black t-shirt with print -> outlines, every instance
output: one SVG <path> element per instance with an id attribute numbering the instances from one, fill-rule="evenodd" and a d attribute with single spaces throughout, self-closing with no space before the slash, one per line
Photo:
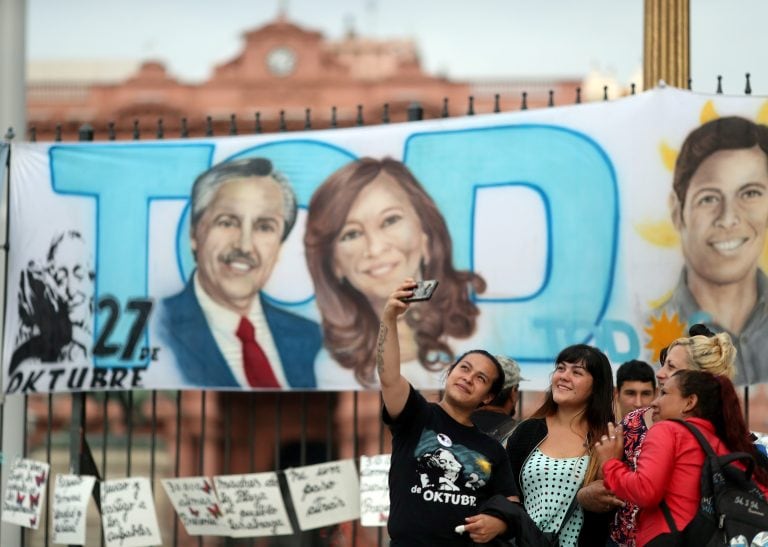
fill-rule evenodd
<path id="1" fill-rule="evenodd" d="M 392 546 L 458 546 L 472 544 L 467 534 L 457 535 L 454 527 L 465 523 L 465 517 L 476 515 L 481 504 L 496 493 L 507 496 L 518 495 L 508 459 L 501 445 L 474 426 L 465 426 L 455 421 L 437 404 L 429 403 L 411 386 L 407 403 L 399 416 L 394 421 L 384 408 L 383 419 L 391 428 L 393 435 L 393 445 L 389 478 L 390 506 L 388 529 Z"/>

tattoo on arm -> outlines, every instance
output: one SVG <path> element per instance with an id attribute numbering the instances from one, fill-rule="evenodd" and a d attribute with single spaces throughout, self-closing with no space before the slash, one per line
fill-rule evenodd
<path id="1" fill-rule="evenodd" d="M 387 326 L 382 323 L 380 325 L 378 337 L 377 341 L 376 358 L 376 362 L 377 370 L 380 377 L 383 371 L 384 361 L 383 356 L 384 348 L 384 344 L 387 336 L 388 330 Z"/>

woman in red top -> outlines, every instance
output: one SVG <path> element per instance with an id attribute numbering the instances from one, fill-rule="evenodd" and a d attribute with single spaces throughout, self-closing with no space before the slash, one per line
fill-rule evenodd
<path id="1" fill-rule="evenodd" d="M 638 546 L 652 545 L 653 540 L 670 531 L 659 505 L 662 500 L 666 501 L 678 530 L 684 529 L 697 512 L 700 500 L 700 479 L 705 456 L 695 437 L 682 425 L 668 420 L 672 418 L 682 418 L 697 426 L 718 454 L 740 451 L 752 454 L 758 462 L 763 462 L 750 438 L 733 385 L 727 378 L 700 371 L 681 370 L 669 378 L 652 404 L 656 424 L 648 432 L 634 472 L 621 460 L 623 441 L 621 429 L 609 427 L 609 435 L 598 443 L 597 452 L 604 474 L 606 486 L 620 498 L 631 501 L 640 507 L 636 537 Z M 764 495 L 768 496 L 768 469 L 756 465 L 754 477 Z"/>

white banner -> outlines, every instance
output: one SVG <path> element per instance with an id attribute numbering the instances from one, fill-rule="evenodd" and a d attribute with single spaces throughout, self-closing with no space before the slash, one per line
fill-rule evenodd
<path id="1" fill-rule="evenodd" d="M 403 373 L 418 388 L 439 388 L 446 366 L 466 349 L 482 348 L 520 361 L 526 389 L 546 388 L 556 354 L 567 345 L 584 342 L 600 346 L 615 365 L 637 357 L 655 363 L 660 350 L 698 321 L 731 333 L 738 348 L 737 384 L 768 381 L 768 327 L 766 227 L 768 223 L 766 98 L 697 94 L 675 89 L 661 89 L 614 101 L 518 112 L 348 129 L 173 141 L 92 143 L 14 143 L 10 176 L 10 256 L 5 333 L 4 387 L 7 393 L 145 388 L 282 389 L 375 389 L 374 353 L 378 319 L 386 296 L 406 275 L 440 281 L 431 301 L 414 304 L 403 326 Z"/>

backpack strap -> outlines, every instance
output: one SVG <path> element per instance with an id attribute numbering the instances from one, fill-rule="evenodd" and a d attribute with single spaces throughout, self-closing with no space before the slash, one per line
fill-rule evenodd
<path id="1" fill-rule="evenodd" d="M 681 424 L 693 434 L 704 451 L 706 455 L 710 457 L 715 464 L 720 468 L 735 461 L 741 461 L 745 466 L 745 472 L 747 480 L 751 480 L 752 475 L 754 471 L 755 461 L 753 455 L 743 452 L 732 452 L 728 454 L 720 456 L 716 454 L 710 443 L 706 439 L 697 426 L 684 420 L 675 418 L 670 420 Z"/>
<path id="2" fill-rule="evenodd" d="M 692 433 L 697 440 L 701 447 L 707 455 L 713 457 L 718 457 L 714 450 L 710 444 L 701 432 L 697 426 L 682 419 L 674 418 L 670 420 L 681 424 Z"/>
<path id="3" fill-rule="evenodd" d="M 670 510 L 665 500 L 662 500 L 659 505 L 665 519 L 669 527 L 671 532 L 675 533 L 679 532 L 678 531 Z"/>
<path id="4" fill-rule="evenodd" d="M 681 419 L 674 418 L 670 420 L 681 424 L 692 433 L 707 456 L 713 457 L 717 456 L 710 444 L 698 428 L 698 427 Z M 659 505 L 666 522 L 671 532 L 675 533 L 679 532 L 666 501 L 662 500 Z"/>

